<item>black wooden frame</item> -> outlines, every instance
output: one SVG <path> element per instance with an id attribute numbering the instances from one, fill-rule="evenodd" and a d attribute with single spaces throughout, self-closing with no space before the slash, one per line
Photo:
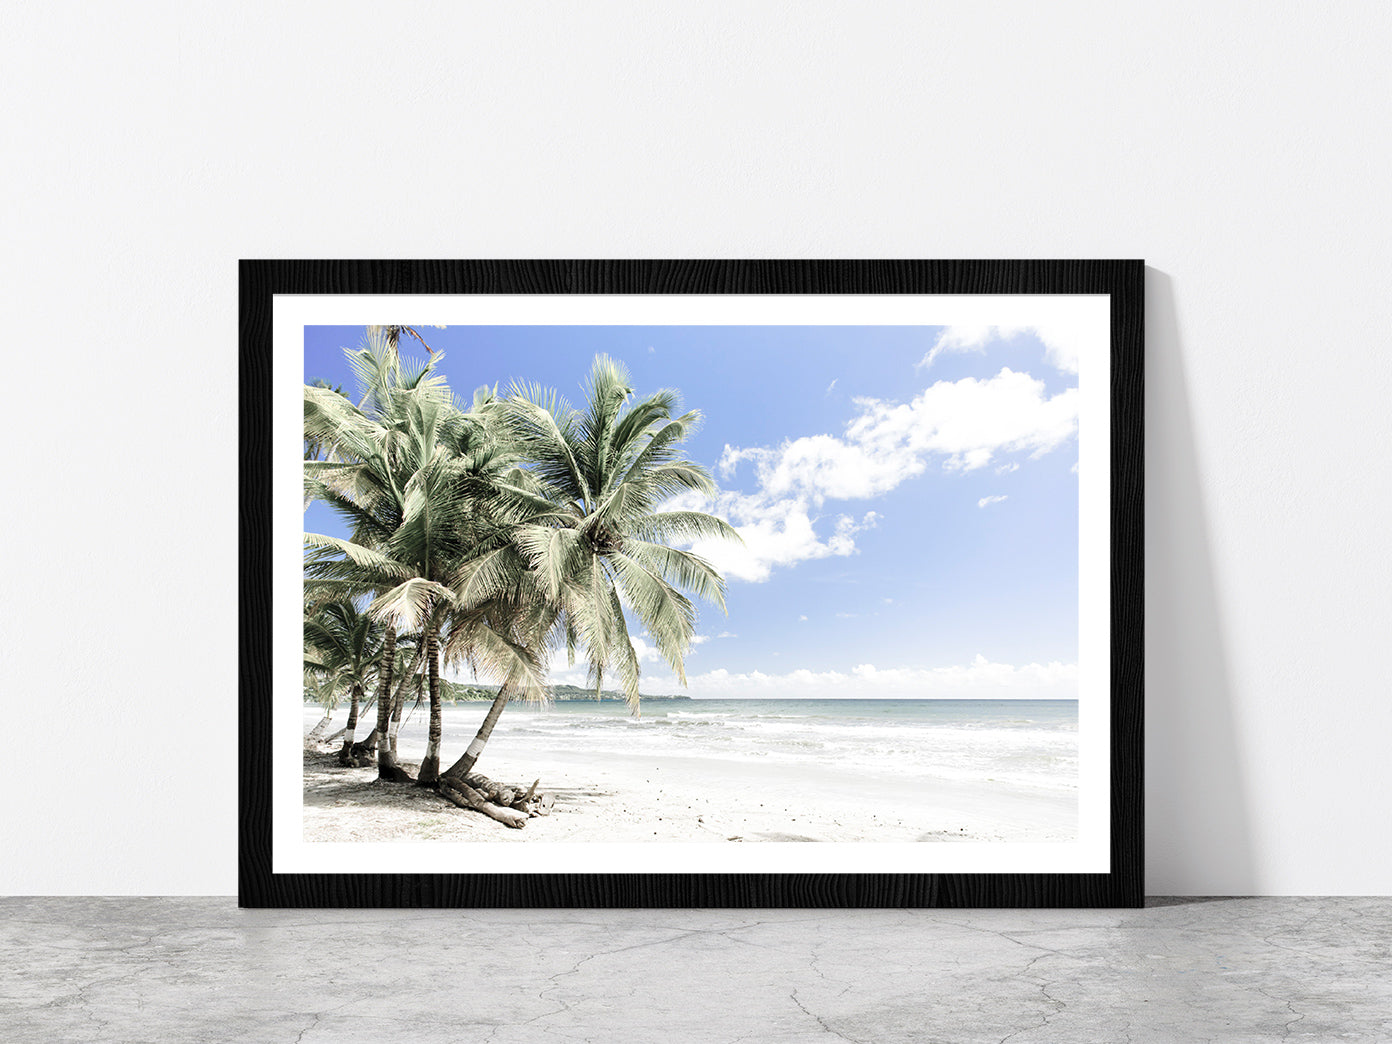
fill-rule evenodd
<path id="1" fill-rule="evenodd" d="M 243 907 L 911 907 L 1140 906 L 1143 887 L 1143 261 L 1136 260 L 796 261 L 551 260 L 480 261 L 458 260 L 247 260 L 240 263 L 239 901 Z M 273 874 L 271 857 L 271 602 L 270 595 L 272 302 L 276 294 L 1105 294 L 1111 295 L 1111 860 L 1109 873 L 1043 874 Z"/>

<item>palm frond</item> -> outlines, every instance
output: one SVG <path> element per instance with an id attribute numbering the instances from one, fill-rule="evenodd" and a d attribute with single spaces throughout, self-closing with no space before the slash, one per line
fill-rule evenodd
<path id="1" fill-rule="evenodd" d="M 704 601 L 709 602 L 725 612 L 725 584 L 723 578 L 710 562 L 690 551 L 670 547 L 663 544 L 629 540 L 625 545 L 623 554 L 650 573 Z"/>
<path id="2" fill-rule="evenodd" d="M 438 603 L 452 601 L 452 592 L 442 584 L 419 577 L 413 577 L 378 596 L 368 608 L 368 612 L 373 618 L 392 624 L 400 629 L 413 630 L 423 627 L 427 618 Z"/>
<path id="3" fill-rule="evenodd" d="M 650 542 L 663 543 L 691 543 L 703 539 L 720 539 L 743 545 L 743 539 L 735 528 L 723 519 L 707 513 L 694 511 L 670 511 L 644 515 L 630 522 L 629 531 L 633 537 Z"/>
<path id="4" fill-rule="evenodd" d="M 304 533 L 304 543 L 313 553 L 310 558 L 310 565 L 331 564 L 327 558 L 321 556 L 323 552 L 338 551 L 349 561 L 364 571 L 364 575 L 376 577 L 379 583 L 403 579 L 412 574 L 409 566 L 369 547 L 339 538 L 318 534 Z"/>
<path id="5" fill-rule="evenodd" d="M 618 587 L 625 603 L 644 624 L 657 647 L 684 685 L 684 656 L 695 630 L 696 611 L 692 602 L 656 572 L 647 568 L 636 558 L 625 552 L 616 554 L 611 557 L 618 579 Z"/>

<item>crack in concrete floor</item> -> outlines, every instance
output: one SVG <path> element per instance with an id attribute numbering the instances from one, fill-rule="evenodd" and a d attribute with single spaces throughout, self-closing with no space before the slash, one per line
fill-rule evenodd
<path id="1" fill-rule="evenodd" d="M 424 1043 L 677 1040 L 797 1042 L 823 1040 L 968 1044 L 1075 1044 L 1082 1041 L 1146 1042 L 1392 1040 L 1392 985 L 1383 958 L 1392 939 L 1392 898 L 1288 898 L 1159 903 L 1139 911 L 1012 910 L 769 910 L 752 917 L 721 910 L 240 911 L 230 899 L 0 898 L 0 1036 L 14 1044 L 70 1041 L 349 1044 L 392 1036 Z"/>

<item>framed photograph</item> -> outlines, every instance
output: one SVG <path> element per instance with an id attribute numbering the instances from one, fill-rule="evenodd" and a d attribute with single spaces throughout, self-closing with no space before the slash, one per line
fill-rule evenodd
<path id="1" fill-rule="evenodd" d="M 240 271 L 240 901 L 243 906 L 637 907 L 1136 906 L 1142 902 L 1143 518 L 1143 261 L 242 261 Z"/>

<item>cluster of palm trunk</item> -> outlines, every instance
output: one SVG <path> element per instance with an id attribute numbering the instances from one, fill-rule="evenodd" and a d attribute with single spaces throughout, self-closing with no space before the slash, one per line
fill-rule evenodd
<path id="1" fill-rule="evenodd" d="M 503 709 L 514 698 L 545 701 L 551 660 L 564 649 L 568 663 L 584 660 L 597 693 L 610 676 L 637 712 L 640 669 L 628 626 L 630 617 L 643 628 L 683 684 L 685 656 L 696 628 L 695 597 L 724 608 L 724 582 L 713 566 L 683 546 L 704 538 L 740 539 L 725 521 L 704 512 L 670 507 L 682 494 L 714 495 L 714 483 L 705 468 L 681 457 L 681 444 L 700 419 L 697 412 L 678 413 L 678 395 L 669 389 L 636 399 L 625 367 L 604 355 L 594 359 L 579 408 L 541 387 L 481 388 L 467 405 L 455 400 L 438 368 L 443 353 L 414 364 L 400 358 L 393 327 L 370 327 L 362 348 L 345 352 L 359 385 L 357 400 L 319 383 L 304 388 L 305 498 L 333 508 L 346 535 L 305 534 L 305 680 L 330 702 L 346 694 L 351 701 L 349 724 L 339 758 L 349 764 L 375 754 L 380 779 L 432 787 L 448 800 L 509 823 L 536 811 L 536 790 L 496 786 L 472 771 Z M 474 741 L 441 773 L 441 669 L 465 667 L 500 686 Z M 419 679 L 431 707 L 426 752 L 414 780 L 396 760 L 393 725 L 412 679 Z M 375 689 L 376 727 L 365 742 L 353 739 L 369 684 Z"/>

